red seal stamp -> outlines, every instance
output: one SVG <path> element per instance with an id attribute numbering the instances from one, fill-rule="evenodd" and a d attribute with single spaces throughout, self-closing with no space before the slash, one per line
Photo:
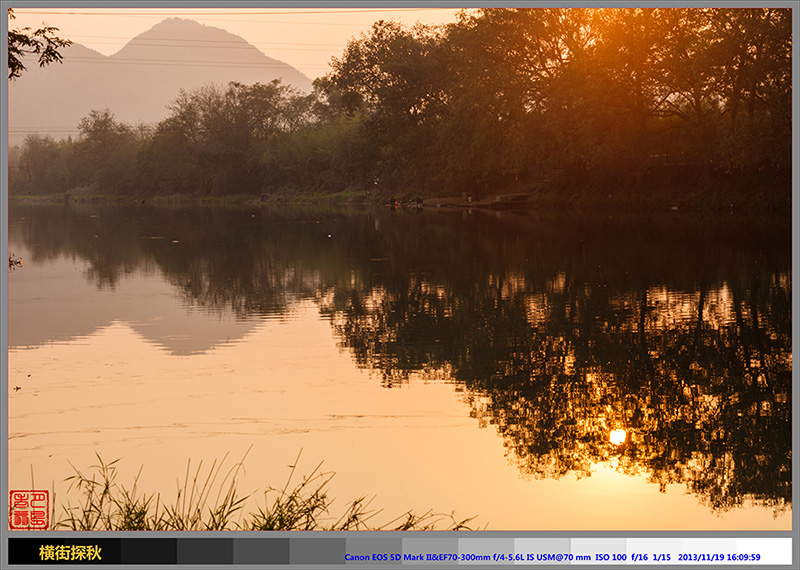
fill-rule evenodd
<path id="1" fill-rule="evenodd" d="M 49 490 L 14 490 L 9 492 L 9 524 L 11 530 L 46 530 L 49 526 L 49 514 L 50 510 L 49 499 Z"/>

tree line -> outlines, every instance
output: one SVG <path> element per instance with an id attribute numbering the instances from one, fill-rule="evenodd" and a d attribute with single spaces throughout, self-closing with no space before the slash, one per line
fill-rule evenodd
<path id="1" fill-rule="evenodd" d="M 208 195 L 359 191 L 382 190 L 423 195 L 530 187 L 530 181 L 553 175 L 569 184 L 640 186 L 658 178 L 674 181 L 676 172 L 694 180 L 722 175 L 737 179 L 767 176 L 789 182 L 791 169 L 791 12 L 787 9 L 727 9 L 719 8 L 619 9 L 547 8 L 464 10 L 452 25 L 406 27 L 394 21 L 377 21 L 368 32 L 349 42 L 341 57 L 331 59 L 331 71 L 314 82 L 314 92 L 306 96 L 276 81 L 267 84 L 212 86 L 181 92 L 169 106 L 170 115 L 156 126 L 132 126 L 117 121 L 110 110 L 95 110 L 81 121 L 77 138 L 58 141 L 44 135 L 32 135 L 10 154 L 10 189 L 20 194 L 51 193 L 84 187 L 100 193 L 139 195 L 177 194 Z"/>

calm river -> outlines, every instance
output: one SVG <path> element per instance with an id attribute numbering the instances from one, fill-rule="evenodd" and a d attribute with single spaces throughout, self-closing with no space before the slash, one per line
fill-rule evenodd
<path id="1" fill-rule="evenodd" d="M 387 520 L 408 510 L 450 513 L 492 530 L 791 529 L 791 218 L 762 220 L 668 214 L 634 218 L 461 211 L 160 209 L 148 207 L 18 206 L 9 211 L 9 251 L 25 261 L 9 275 L 9 488 L 55 488 L 57 503 L 81 499 L 63 480 L 79 468 L 118 458 L 118 481 L 128 486 L 142 465 L 139 488 L 171 497 L 188 470 L 224 459 L 231 466 L 247 454 L 240 489 L 244 494 L 282 486 L 296 461 L 296 478 L 321 467 L 336 474 L 330 485 L 335 507 L 366 494 Z"/>

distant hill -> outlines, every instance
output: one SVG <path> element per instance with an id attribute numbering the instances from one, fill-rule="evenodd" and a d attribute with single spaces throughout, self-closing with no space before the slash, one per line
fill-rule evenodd
<path id="1" fill-rule="evenodd" d="M 311 91 L 311 80 L 292 66 L 267 56 L 243 39 L 222 29 L 179 18 L 169 18 L 133 39 L 114 55 L 108 57 L 77 43 L 63 50 L 64 62 L 39 69 L 33 60 L 25 62 L 27 69 L 19 79 L 9 82 L 9 145 L 19 144 L 30 131 L 43 131 L 57 138 L 75 134 L 79 120 L 92 110 L 109 108 L 118 120 L 134 124 L 140 123 L 153 124 L 167 116 L 167 104 L 177 96 L 180 88 L 191 89 L 209 83 L 225 84 L 234 81 L 250 84 L 281 78 L 283 83 L 307 92 Z"/>

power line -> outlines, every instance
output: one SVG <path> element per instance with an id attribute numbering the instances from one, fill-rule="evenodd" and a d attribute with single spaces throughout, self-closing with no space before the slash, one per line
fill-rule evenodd
<path id="1" fill-rule="evenodd" d="M 169 47 L 195 49 L 205 48 L 218 50 L 229 49 L 257 49 L 256 44 L 229 46 L 220 46 L 197 44 L 198 45 L 184 44 L 173 44 L 139 43 L 135 39 L 123 44 L 116 42 L 92 42 L 93 45 L 101 44 L 102 45 L 118 45 L 122 47 L 132 46 L 141 47 Z M 276 43 L 271 45 L 278 46 L 264 49 L 287 51 L 305 51 L 330 52 L 330 48 L 304 48 L 292 47 L 290 48 L 278 47 L 284 45 L 304 45 L 302 44 L 284 44 Z M 231 42 L 234 43 L 242 43 L 240 42 Z"/>
<path id="2" fill-rule="evenodd" d="M 98 132 L 103 133 L 107 131 L 101 129 L 95 130 L 83 131 L 77 128 L 65 128 L 53 129 L 46 127 L 40 127 L 40 130 L 32 130 L 28 128 L 9 129 L 9 135 L 42 134 L 48 135 L 61 134 L 73 134 L 94 133 Z M 149 124 L 143 123 L 125 124 L 128 128 L 127 134 L 135 134 L 140 126 L 150 129 L 152 129 L 154 135 L 162 132 L 185 132 L 187 129 L 176 127 L 164 127 L 158 128 L 158 123 L 171 117 L 168 116 Z M 212 127 L 206 126 L 201 126 L 197 128 L 204 133 L 213 132 L 248 131 L 258 130 L 249 125 L 233 126 L 216 125 Z"/>
<path id="3" fill-rule="evenodd" d="M 41 133 L 61 133 L 80 132 L 77 128 L 57 127 L 39 127 L 38 130 L 31 130 L 31 128 L 25 127 L 20 128 L 12 128 L 7 131 L 11 134 Z"/>
<path id="4" fill-rule="evenodd" d="M 160 12 L 148 12 L 140 11 L 124 12 L 120 10 L 104 11 L 49 11 L 34 9 L 25 9 L 15 8 L 15 15 L 27 14 L 32 15 L 95 15 L 104 16 L 131 15 L 154 16 L 168 16 L 172 14 L 199 16 L 234 15 L 288 15 L 323 14 L 345 14 L 399 12 L 403 13 L 412 12 L 454 11 L 454 8 L 399 8 L 377 9 L 351 9 L 343 8 L 327 10 L 315 10 L 311 9 L 278 11 L 263 10 L 255 11 L 246 11 L 242 10 L 226 12 L 220 11 L 192 12 L 179 8 L 172 9 L 166 8 Z"/>
<path id="5" fill-rule="evenodd" d="M 297 70 L 293 66 L 283 62 L 271 62 L 257 63 L 222 61 L 194 60 L 158 60 L 129 58 L 114 58 L 102 59 L 90 57 L 74 56 L 64 62 L 69 62 L 85 64 L 116 65 L 176 66 L 195 67 L 215 67 L 252 68 L 291 68 Z M 297 63 L 295 65 L 307 68 L 320 69 L 327 69 L 327 66 L 323 66 L 312 64 Z"/>
<path id="6" fill-rule="evenodd" d="M 246 20 L 238 19 L 204 18 L 205 21 L 224 22 L 247 23 L 268 23 L 284 25 L 289 24 L 295 25 L 294 24 L 306 26 L 341 26 L 353 28 L 355 27 L 364 26 L 361 23 L 325 22 L 293 21 L 259 20 L 251 19 Z"/>
<path id="7" fill-rule="evenodd" d="M 241 19 L 219 18 L 206 14 L 197 14 L 203 17 L 203 21 L 220 22 L 251 23 L 269 23 L 285 25 L 287 24 L 309 26 L 341 26 L 353 28 L 364 25 L 360 22 L 340 22 L 296 21 L 276 20 L 275 18 L 265 19 Z M 145 14 L 143 13 L 117 13 L 113 12 L 97 13 L 59 12 L 55 13 L 42 12 L 43 15 L 56 15 L 103 16 L 112 17 L 116 16 L 133 17 L 142 17 L 149 18 L 155 16 L 164 16 L 166 17 L 177 14 L 184 15 L 184 12 L 160 13 Z M 254 13 L 255 15 L 280 16 L 284 14 L 291 15 L 304 14 L 301 12 L 291 13 Z M 334 14 L 338 12 L 326 12 L 332 14 Z M 231 13 L 234 15 L 241 15 L 238 13 Z"/>
<path id="8" fill-rule="evenodd" d="M 80 38 L 105 39 L 117 39 L 126 40 L 126 44 L 135 41 L 147 42 L 154 41 L 165 41 L 205 43 L 224 43 L 239 44 L 246 40 L 241 39 L 231 40 L 214 40 L 182 38 L 182 39 L 161 37 L 143 38 L 138 36 L 133 38 L 125 36 L 104 36 L 80 35 L 78 36 L 72 36 L 73 39 Z M 297 42 L 261 42 L 255 43 L 247 41 L 252 45 L 281 45 L 304 46 L 339 47 L 341 44 L 295 43 Z"/>

